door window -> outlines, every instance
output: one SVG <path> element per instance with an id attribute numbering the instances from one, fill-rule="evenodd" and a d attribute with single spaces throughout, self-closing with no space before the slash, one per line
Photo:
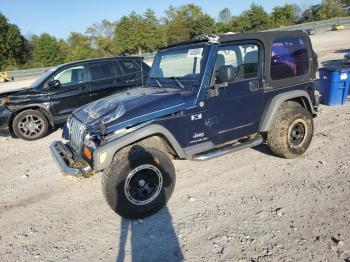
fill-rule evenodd
<path id="1" fill-rule="evenodd" d="M 215 76 L 216 78 L 221 67 L 226 66 L 232 67 L 235 74 L 235 82 L 259 77 L 259 47 L 254 44 L 238 44 L 232 45 L 223 46 L 219 48 L 216 60 L 215 69 Z"/>
<path id="2" fill-rule="evenodd" d="M 304 75 L 308 72 L 309 65 L 309 61 L 307 49 L 304 37 L 291 36 L 286 37 L 277 37 L 274 41 L 272 46 L 271 55 L 271 80 L 278 80 Z"/>
<path id="3" fill-rule="evenodd" d="M 134 74 L 139 72 L 140 70 L 139 64 L 138 66 L 134 61 L 121 61 L 119 62 L 122 68 L 125 73 L 125 74 L 129 75 L 127 74 Z"/>
<path id="4" fill-rule="evenodd" d="M 114 66 L 114 62 L 112 61 L 107 61 L 109 62 L 103 62 L 89 64 L 89 68 L 92 82 L 93 81 L 105 79 L 116 77 L 115 67 Z"/>
<path id="5" fill-rule="evenodd" d="M 65 86 L 77 84 L 85 82 L 84 81 L 84 67 L 82 66 L 78 66 L 70 68 L 69 68 L 62 71 L 55 76 L 54 77 L 53 79 L 55 80 L 59 80 L 61 84 L 61 86 Z"/>

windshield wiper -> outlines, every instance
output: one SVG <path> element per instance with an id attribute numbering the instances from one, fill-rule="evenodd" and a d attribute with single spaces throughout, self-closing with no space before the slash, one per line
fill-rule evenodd
<path id="1" fill-rule="evenodd" d="M 155 81 L 160 89 L 161 87 L 162 89 L 162 84 L 160 82 L 158 78 L 154 77 L 150 77 L 150 79 L 156 80 Z"/>
<path id="2" fill-rule="evenodd" d="M 185 89 L 185 86 L 175 77 L 169 77 L 174 80 L 175 80 L 175 81 L 178 85 L 179 86 L 183 89 Z"/>

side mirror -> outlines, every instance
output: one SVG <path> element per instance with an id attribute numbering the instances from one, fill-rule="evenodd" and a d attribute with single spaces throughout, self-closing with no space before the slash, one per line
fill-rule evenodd
<path id="1" fill-rule="evenodd" d="M 217 83 L 228 83 L 234 81 L 235 77 L 235 71 L 232 65 L 227 65 L 219 68 L 217 78 Z"/>
<path id="2" fill-rule="evenodd" d="M 59 80 L 53 80 L 48 83 L 48 87 L 51 89 L 55 89 L 61 86 L 61 84 Z"/>

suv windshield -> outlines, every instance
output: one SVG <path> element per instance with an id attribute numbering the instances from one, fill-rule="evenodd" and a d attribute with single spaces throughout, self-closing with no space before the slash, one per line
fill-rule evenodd
<path id="1" fill-rule="evenodd" d="M 148 82 L 147 80 L 146 86 L 170 87 L 185 88 L 198 86 L 203 75 L 209 49 L 209 45 L 192 45 L 190 46 L 178 47 L 160 51 L 155 57 L 152 68 L 150 72 Z"/>

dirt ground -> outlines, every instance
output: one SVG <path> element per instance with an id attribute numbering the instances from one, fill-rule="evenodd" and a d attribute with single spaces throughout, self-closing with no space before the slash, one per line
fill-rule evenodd
<path id="1" fill-rule="evenodd" d="M 0 138 L 0 261 L 214 261 L 350 261 L 350 102 L 346 106 L 332 107 L 322 106 L 318 117 L 315 121 L 315 134 L 311 147 L 303 157 L 295 160 L 285 160 L 272 156 L 266 146 L 249 149 L 205 162 L 175 161 L 177 180 L 175 191 L 167 207 L 157 214 L 144 220 L 132 221 L 122 219 L 110 210 L 101 194 L 100 175 L 79 181 L 72 181 L 61 176 L 50 155 L 49 144 L 56 139 L 60 139 L 61 129 L 39 141 L 29 142 L 8 138 Z M 341 59 L 345 50 L 350 48 L 350 31 L 320 33 L 312 37 L 315 50 L 320 54 L 320 61 Z"/>

